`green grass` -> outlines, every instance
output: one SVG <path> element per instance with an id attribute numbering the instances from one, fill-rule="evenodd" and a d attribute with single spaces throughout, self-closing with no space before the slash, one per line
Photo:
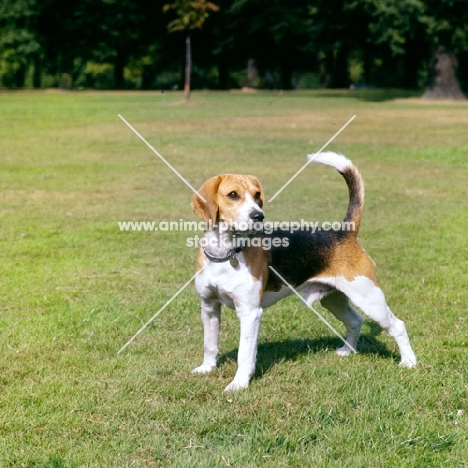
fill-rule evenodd
<path id="1" fill-rule="evenodd" d="M 468 329 L 466 285 L 468 219 L 467 215 L 468 105 L 456 103 L 425 102 L 394 91 L 389 95 L 379 92 L 236 93 L 195 93 L 191 105 L 181 104 L 181 93 L 2 93 L 0 115 L 0 467 L 219 467 L 341 466 L 346 467 L 468 467 Z M 366 208 L 360 232 L 361 242 L 377 263 L 379 277 L 391 308 L 406 324 L 420 365 L 412 370 L 398 368 L 396 343 L 367 320 L 356 356 L 341 359 L 332 352 L 341 343 L 321 322 L 292 297 L 267 310 L 262 321 L 257 371 L 249 390 L 227 395 L 222 391 L 235 374 L 239 326 L 233 310 L 223 312 L 221 367 L 210 376 L 192 376 L 189 371 L 202 361 L 202 333 L 197 296 L 190 286 L 119 356 L 116 351 L 193 275 L 196 250 L 186 248 L 184 232 L 119 232 L 117 221 L 196 220 L 189 207 L 191 192 L 116 116 L 121 113 L 196 187 L 213 174 L 228 172 L 257 174 L 269 198 L 298 170 L 308 153 L 318 150 L 354 113 L 358 117 L 329 147 L 346 155 L 360 168 L 366 183 Z M 329 168 L 311 165 L 265 209 L 269 220 L 340 220 L 347 207 L 347 190 L 341 177 Z M 342 325 L 320 308 L 333 325 L 343 332 Z"/>

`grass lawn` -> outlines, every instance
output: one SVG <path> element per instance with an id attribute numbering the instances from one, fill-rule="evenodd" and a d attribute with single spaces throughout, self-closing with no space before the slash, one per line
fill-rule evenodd
<path id="1" fill-rule="evenodd" d="M 0 466 L 37 468 L 173 466 L 180 467 L 468 467 L 468 336 L 467 297 L 468 104 L 427 102 L 400 93 L 348 92 L 239 93 L 194 93 L 191 105 L 181 104 L 181 93 L 5 92 L 0 94 Z M 190 209 L 191 191 L 117 118 L 120 113 L 197 189 L 207 177 L 228 171 L 258 175 L 269 199 L 304 163 L 306 154 L 316 151 L 354 114 L 358 117 L 328 147 L 347 156 L 359 167 L 366 183 L 366 205 L 360 232 L 361 243 L 376 261 L 378 274 L 391 309 L 405 322 L 420 364 L 413 370 L 399 368 L 395 342 L 370 321 L 365 321 L 357 355 L 342 359 L 333 353 L 341 341 L 296 298 L 291 297 L 266 310 L 263 317 L 256 374 L 247 392 L 222 393 L 235 374 L 239 329 L 234 311 L 223 311 L 220 368 L 207 377 L 189 374 L 202 360 L 202 332 L 197 295 L 190 285 L 119 356 L 117 352 L 148 319 L 155 314 L 194 273 L 196 250 L 186 246 L 187 232 L 120 232 L 118 221 L 165 221 L 196 220 Z M 347 189 L 340 175 L 331 168 L 311 164 L 266 208 L 267 220 L 341 221 L 347 206 Z M 344 334 L 344 326 L 318 306 L 326 318 Z"/>

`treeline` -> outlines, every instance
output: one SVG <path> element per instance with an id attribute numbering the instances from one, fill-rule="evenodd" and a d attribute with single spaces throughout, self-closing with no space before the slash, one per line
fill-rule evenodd
<path id="1" fill-rule="evenodd" d="M 192 55 L 192 88 L 226 89 L 245 86 L 275 89 L 364 86 L 424 88 L 446 61 L 456 73 L 463 87 L 468 89 L 468 0 L 212 0 L 214 7 L 203 10 L 206 0 L 0 0 L 0 86 L 11 88 L 42 87 L 121 89 L 165 89 L 182 87 L 184 83 L 185 37 L 190 27 Z M 192 8 L 194 16 L 203 15 L 198 26 L 187 15 Z M 168 28 L 175 20 L 181 27 Z"/>

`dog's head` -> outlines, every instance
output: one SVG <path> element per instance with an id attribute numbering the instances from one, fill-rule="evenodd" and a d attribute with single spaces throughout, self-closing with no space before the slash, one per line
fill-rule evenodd
<path id="1" fill-rule="evenodd" d="M 194 195 L 192 199 L 191 206 L 193 210 L 200 218 L 206 222 L 210 222 L 214 225 L 223 224 L 229 226 L 230 230 L 241 232 L 251 231 L 256 223 L 261 223 L 264 217 L 262 209 L 264 198 L 262 186 L 257 178 L 249 175 L 226 174 L 213 177 L 207 180 Z M 201 197 L 207 201 L 205 203 Z"/>

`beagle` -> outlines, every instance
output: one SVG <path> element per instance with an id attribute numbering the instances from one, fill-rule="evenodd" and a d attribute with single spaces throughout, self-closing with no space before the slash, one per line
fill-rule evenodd
<path id="1" fill-rule="evenodd" d="M 193 197 L 191 205 L 194 213 L 211 226 L 205 230 L 202 246 L 198 253 L 195 286 L 201 301 L 201 316 L 204 328 L 204 362 L 191 372 L 198 374 L 208 373 L 216 368 L 219 346 L 221 305 L 234 309 L 240 321 L 240 339 L 238 353 L 238 368 L 233 381 L 225 388 L 226 392 L 247 388 L 255 370 L 258 336 L 263 309 L 294 293 L 291 287 L 301 294 L 308 305 L 318 301 L 344 323 L 347 333 L 345 344 L 336 351 L 338 355 L 344 356 L 355 353 L 363 318 L 350 304 L 350 300 L 366 315 L 388 331 L 397 343 L 401 357 L 400 366 L 411 367 L 416 366 L 416 357 L 411 347 L 404 322 L 397 318 L 388 307 L 376 277 L 374 263 L 359 244 L 357 238 L 364 202 L 364 185 L 360 174 L 350 160 L 332 151 L 307 156 L 315 162 L 334 167 L 345 179 L 349 192 L 349 205 L 342 225 L 349 229 L 326 230 L 302 230 L 295 232 L 285 229 L 278 229 L 268 232 L 262 228 L 264 193 L 259 181 L 255 176 L 230 174 L 216 176 L 207 180 Z M 261 243 L 268 239 L 269 250 Z"/>

